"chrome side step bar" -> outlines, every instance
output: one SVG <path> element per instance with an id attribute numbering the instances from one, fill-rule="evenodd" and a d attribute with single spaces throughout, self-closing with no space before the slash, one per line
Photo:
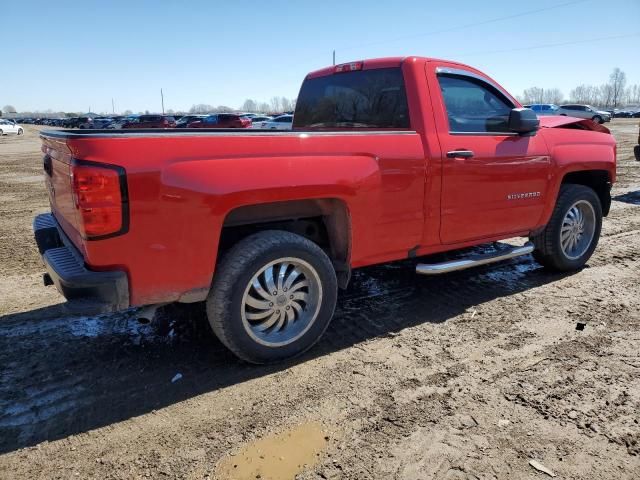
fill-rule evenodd
<path id="1" fill-rule="evenodd" d="M 525 245 L 512 248 L 501 252 L 484 255 L 475 255 L 468 258 L 433 264 L 417 264 L 415 273 L 427 275 L 436 275 L 465 269 L 477 266 L 484 265 L 509 259 L 528 254 L 534 250 L 534 245 L 528 241 Z"/>

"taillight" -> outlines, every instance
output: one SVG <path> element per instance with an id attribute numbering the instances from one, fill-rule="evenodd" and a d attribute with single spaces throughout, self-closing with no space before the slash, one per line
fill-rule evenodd
<path id="1" fill-rule="evenodd" d="M 72 180 L 74 203 L 78 213 L 80 231 L 86 239 L 96 239 L 118 235 L 126 232 L 128 228 L 128 203 L 125 172 L 123 168 L 116 166 L 76 160 L 72 168 Z"/>

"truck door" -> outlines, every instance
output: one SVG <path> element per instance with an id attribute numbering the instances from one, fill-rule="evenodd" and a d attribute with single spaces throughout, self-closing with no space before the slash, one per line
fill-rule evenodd
<path id="1" fill-rule="evenodd" d="M 508 131 L 507 126 L 510 110 L 518 106 L 500 87 L 484 76 L 457 66 L 440 66 L 427 63 L 428 82 L 433 99 L 436 127 L 441 146 L 442 166 L 441 213 L 440 238 L 442 243 L 451 244 L 500 235 L 525 232 L 536 225 L 541 217 L 546 199 L 550 172 L 550 159 L 545 142 L 540 135 L 522 136 Z"/>

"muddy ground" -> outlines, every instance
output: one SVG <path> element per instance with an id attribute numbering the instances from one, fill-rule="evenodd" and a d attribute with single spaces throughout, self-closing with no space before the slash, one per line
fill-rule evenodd
<path id="1" fill-rule="evenodd" d="M 244 364 L 228 353 L 211 334 L 200 307 L 166 307 L 150 325 L 139 324 L 132 313 L 94 317 L 67 316 L 54 289 L 41 284 L 42 267 L 31 234 L 31 218 L 46 209 L 37 127 L 27 126 L 25 136 L 0 139 L 0 478 L 193 478 L 393 479 L 496 479 L 548 478 L 529 464 L 534 459 L 563 479 L 640 479 L 640 163 L 632 159 L 632 147 L 638 134 L 637 120 L 616 120 L 610 125 L 619 143 L 619 180 L 613 192 L 615 199 L 596 253 L 584 270 L 568 275 L 547 273 L 529 257 L 436 278 L 416 277 L 411 261 L 359 270 L 348 291 L 341 294 L 335 319 L 319 345 L 301 359 L 277 366 L 259 367 Z"/>

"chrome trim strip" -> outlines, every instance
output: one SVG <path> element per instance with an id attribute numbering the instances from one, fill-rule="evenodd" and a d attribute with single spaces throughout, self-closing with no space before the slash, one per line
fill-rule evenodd
<path id="1" fill-rule="evenodd" d="M 200 132 L 196 131 L 176 131 L 171 129 L 159 131 L 115 133 L 101 130 L 81 130 L 77 131 L 61 130 L 43 130 L 40 134 L 41 137 L 55 138 L 156 138 L 179 137 L 208 137 L 225 136 L 229 137 L 231 133 L 238 137 L 275 136 L 298 137 L 306 138 L 312 136 L 350 136 L 373 135 L 417 135 L 417 132 L 412 130 L 373 131 L 369 130 L 365 131 L 277 131 L 268 130 L 240 131 L 238 129 L 230 130 L 204 131 Z"/>

